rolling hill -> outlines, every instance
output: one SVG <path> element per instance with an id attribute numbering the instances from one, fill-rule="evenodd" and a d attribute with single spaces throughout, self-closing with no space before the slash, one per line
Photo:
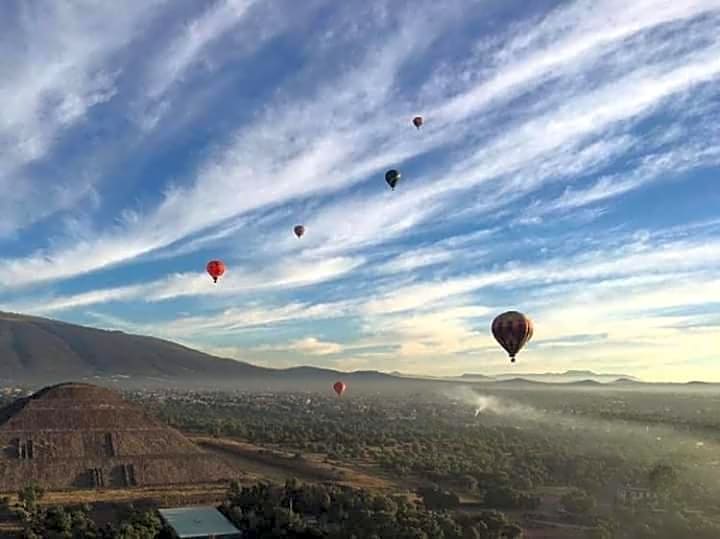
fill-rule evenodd
<path id="1" fill-rule="evenodd" d="M 0 312 L 0 382 L 7 383 L 42 385 L 72 380 L 99 383 L 105 381 L 124 386 L 170 385 L 227 387 L 248 389 L 271 390 L 325 387 L 339 378 L 370 386 L 402 380 L 393 376 L 375 371 L 360 371 L 353 373 L 341 373 L 335 370 L 304 366 L 285 369 L 264 368 L 240 361 L 217 357 L 161 339 L 81 326 L 45 318 Z"/>

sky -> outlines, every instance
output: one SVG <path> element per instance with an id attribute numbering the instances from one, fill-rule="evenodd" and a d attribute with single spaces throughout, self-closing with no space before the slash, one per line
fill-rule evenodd
<path id="1" fill-rule="evenodd" d="M 214 354 L 277 368 L 303 364 L 346 370 L 369 369 L 436 375 L 584 370 L 635 375 L 646 381 L 720 380 L 720 0 L 443 0 L 212 0 L 42 1 L 8 0 L 0 26 L 0 309 L 170 339 Z M 494 316 L 510 309 L 523 311 L 534 320 L 535 335 L 513 366 L 488 330 Z M 223 259 L 228 271 L 215 286 L 204 270 L 208 259 Z M 393 167 L 403 175 L 394 192 L 384 182 L 384 172 Z M 301 240 L 292 235 L 296 223 L 307 227 Z M 419 113 L 426 121 L 419 131 L 410 122 Z"/>

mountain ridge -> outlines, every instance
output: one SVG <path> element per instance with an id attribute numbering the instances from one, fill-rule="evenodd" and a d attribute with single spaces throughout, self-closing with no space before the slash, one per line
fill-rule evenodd
<path id="1" fill-rule="evenodd" d="M 467 373 L 457 376 L 432 376 L 370 370 L 345 372 L 334 369 L 303 365 L 282 369 L 263 367 L 239 360 L 219 357 L 166 340 L 114 330 L 90 327 L 47 318 L 0 311 L 0 381 L 16 383 L 47 384 L 71 380 L 96 382 L 102 380 L 114 384 L 132 385 L 140 382 L 166 385 L 183 384 L 223 387 L 271 389 L 316 389 L 340 379 L 363 383 L 371 390 L 384 384 L 402 382 L 403 386 L 418 388 L 437 383 L 500 384 L 541 384 L 603 386 L 645 384 L 640 380 L 630 375 L 597 373 L 589 370 L 569 370 L 562 373 L 506 373 L 495 375 Z M 706 384 L 698 381 L 690 384 Z"/>
<path id="2" fill-rule="evenodd" d="M 316 389 L 343 378 L 372 385 L 401 379 L 385 373 L 369 370 L 350 372 L 311 366 L 299 366 L 282 369 L 257 366 L 243 361 L 215 356 L 160 338 L 80 325 L 47 318 L 0 311 L 0 381 L 15 384 L 45 385 L 73 380 L 81 382 L 106 383 L 113 385 L 178 385 L 272 389 L 309 388 Z"/>

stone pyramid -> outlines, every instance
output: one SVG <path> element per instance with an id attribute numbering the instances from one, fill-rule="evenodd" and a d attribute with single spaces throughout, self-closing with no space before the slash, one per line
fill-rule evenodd
<path id="1" fill-rule="evenodd" d="M 124 488 L 138 486 L 201 483 L 227 480 L 233 478 L 233 472 L 222 460 L 205 452 L 180 433 L 146 414 L 142 408 L 123 399 L 120 394 L 110 389 L 83 383 L 65 383 L 45 388 L 0 410 L 0 491 L 15 491 L 34 480 L 47 489 L 98 488 Z"/>

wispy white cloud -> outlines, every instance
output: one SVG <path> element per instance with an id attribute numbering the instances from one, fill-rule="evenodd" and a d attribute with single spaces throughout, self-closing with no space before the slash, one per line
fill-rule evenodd
<path id="1" fill-rule="evenodd" d="M 297 352 L 302 354 L 322 356 L 336 354 L 342 352 L 344 348 L 341 344 L 327 341 L 323 341 L 314 337 L 308 337 L 280 345 L 264 345 L 256 348 L 253 350 L 263 352 L 268 351 Z"/>
<path id="2" fill-rule="evenodd" d="M 83 200 L 95 178 L 78 178 L 54 172 L 50 178 L 29 173 L 25 167 L 46 157 L 60 136 L 84 120 L 93 108 L 112 99 L 116 92 L 115 81 L 119 71 L 111 64 L 111 58 L 129 44 L 152 20 L 160 1 L 148 2 L 127 2 L 122 5 L 81 5 L 74 3 L 57 3 L 41 6 L 31 3 L 18 4 L 16 10 L 9 8 L 6 19 L 0 23 L 0 32 L 6 35 L 3 60 L 0 64 L 0 100 L 3 104 L 3 113 L 0 119 L 0 186 L 5 193 L 13 194 L 0 200 L 0 234 L 8 234 Z"/>
<path id="3" fill-rule="evenodd" d="M 256 2 L 252 0 L 222 0 L 210 5 L 197 19 L 190 21 L 180 34 L 175 37 L 162 55 L 162 60 L 158 59 L 151 67 L 152 73 L 148 80 L 149 84 L 147 91 L 150 97 L 156 98 L 164 93 L 173 83 L 182 78 L 185 73 L 193 64 L 198 62 L 207 46 L 233 28 Z"/>
<path id="4" fill-rule="evenodd" d="M 225 220 L 258 208 L 265 208 L 295 199 L 339 190 L 392 162 L 421 152 L 410 144 L 394 144 L 381 112 L 373 110 L 390 92 L 398 71 L 411 56 L 429 45 L 442 27 L 443 17 L 432 11 L 408 18 L 402 31 L 394 33 L 379 50 L 373 47 L 364 51 L 366 57 L 358 68 L 340 75 L 340 79 L 331 81 L 305 102 L 271 108 L 249 127 L 240 128 L 226 147 L 208 159 L 197 172 L 197 180 L 189 187 L 174 187 L 167 190 L 161 204 L 148 214 L 126 211 L 122 223 L 114 230 L 107 231 L 94 240 L 39 252 L 21 259 L 0 261 L 0 277 L 6 286 L 66 278 L 112 266 L 144 255 Z M 326 180 L 341 174 L 345 177 L 344 185 Z M 371 121 L 359 122 L 367 114 L 373 114 Z M 258 178 L 273 178 L 272 182 L 258 183 Z"/>
<path id="5" fill-rule="evenodd" d="M 278 264 L 260 271 L 250 270 L 246 271 L 241 267 L 234 268 L 230 267 L 216 286 L 204 272 L 173 274 L 150 283 L 102 289 L 71 295 L 51 297 L 45 296 L 5 306 L 7 310 L 45 314 L 94 305 L 119 301 L 159 302 L 172 299 L 191 296 L 195 297 L 206 296 L 221 297 L 225 299 L 252 292 L 297 288 L 325 282 L 342 277 L 360 266 L 364 261 L 359 258 L 333 258 L 321 260 L 283 260 Z"/>
<path id="6" fill-rule="evenodd" d="M 496 66 L 491 75 L 469 89 L 448 100 L 431 113 L 431 117 L 450 122 L 457 122 L 492 105 L 497 105 L 497 100 L 507 100 L 566 72 L 577 73 L 582 67 L 597 61 L 600 56 L 618 47 L 629 37 L 667 23 L 690 19 L 717 9 L 717 3 L 711 0 L 687 2 L 681 5 L 651 0 L 643 0 L 629 4 L 616 0 L 601 1 L 582 1 L 557 9 L 540 23 L 532 21 L 532 28 L 521 28 L 517 36 L 499 50 L 495 58 Z M 642 54 L 646 51 L 641 49 L 622 49 L 626 55 Z"/>
<path id="7" fill-rule="evenodd" d="M 401 254 L 382 264 L 376 267 L 375 270 L 380 273 L 395 273 L 411 271 L 421 268 L 449 262 L 453 259 L 453 251 L 435 247 L 428 247 Z"/>

